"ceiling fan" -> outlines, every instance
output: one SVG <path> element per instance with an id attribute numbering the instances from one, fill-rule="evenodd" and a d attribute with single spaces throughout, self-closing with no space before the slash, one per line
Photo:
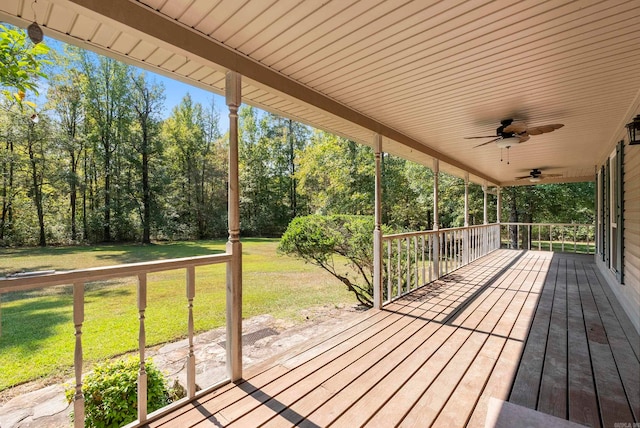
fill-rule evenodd
<path id="1" fill-rule="evenodd" d="M 516 177 L 516 180 L 528 180 L 531 182 L 535 183 L 539 182 L 543 179 L 548 178 L 561 177 L 563 174 L 542 174 L 541 169 L 537 168 L 533 168 L 529 174 L 524 176 Z"/>
<path id="2" fill-rule="evenodd" d="M 501 121 L 501 126 L 497 128 L 496 135 L 484 136 L 464 137 L 467 139 L 492 138 L 493 139 L 473 147 L 480 147 L 495 142 L 499 148 L 509 148 L 514 145 L 528 141 L 532 135 L 533 136 L 551 132 L 564 126 L 563 124 L 551 124 L 533 127 L 528 127 L 526 123 L 522 122 L 514 122 L 514 119 L 509 118 Z"/>

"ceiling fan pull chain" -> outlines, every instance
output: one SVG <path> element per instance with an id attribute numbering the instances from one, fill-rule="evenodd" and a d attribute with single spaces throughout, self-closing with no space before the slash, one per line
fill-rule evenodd
<path id="1" fill-rule="evenodd" d="M 501 163 L 503 160 L 503 150 L 501 147 L 500 151 L 501 155 Z"/>
<path id="2" fill-rule="evenodd" d="M 509 151 L 510 147 L 507 147 L 507 162 L 508 166 L 510 164 L 509 155 Z"/>

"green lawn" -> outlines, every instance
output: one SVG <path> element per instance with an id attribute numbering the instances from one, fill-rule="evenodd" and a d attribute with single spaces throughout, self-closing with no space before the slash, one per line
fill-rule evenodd
<path id="1" fill-rule="evenodd" d="M 63 378 L 72 375 L 73 356 L 75 339 L 72 317 L 72 295 L 70 286 L 60 286 L 38 291 L 2 295 L 0 350 L 0 391 L 15 385 L 38 378 L 53 376 Z M 355 298 L 333 277 L 316 267 L 276 253 L 277 239 L 245 239 L 243 243 L 243 318 L 268 313 L 278 318 L 299 319 L 299 309 L 326 304 L 356 303 Z M 0 276 L 16 271 L 61 270 L 209 254 L 224 251 L 225 241 L 199 241 L 194 242 L 165 243 L 146 246 L 134 245 L 106 245 L 91 247 L 71 247 L 36 249 L 0 249 Z M 86 284 L 85 319 L 82 338 L 86 369 L 91 363 L 137 349 L 138 331 L 135 278 Z M 185 271 L 179 270 L 148 275 L 148 304 L 145 318 L 147 341 L 149 346 L 185 337 L 187 330 L 187 311 Z M 215 265 L 196 268 L 196 293 L 194 308 L 196 330 L 203 331 L 225 324 L 225 265 Z"/>

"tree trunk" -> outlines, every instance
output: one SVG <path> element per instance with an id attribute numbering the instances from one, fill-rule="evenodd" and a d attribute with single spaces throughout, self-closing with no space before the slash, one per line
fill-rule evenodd
<path id="1" fill-rule="evenodd" d="M 35 142 L 33 140 L 33 125 L 30 125 L 30 129 L 28 137 L 28 152 L 30 161 L 33 192 L 33 200 L 36 207 L 39 226 L 39 246 L 44 247 L 46 246 L 46 240 L 43 205 L 42 200 L 42 183 L 38 173 L 38 162 L 35 155 L 34 146 Z"/>
<path id="2" fill-rule="evenodd" d="M 103 233 L 103 240 L 107 242 L 111 241 L 111 230 L 110 226 L 111 220 L 111 197 L 110 193 L 111 189 L 111 160 L 110 145 L 108 141 L 103 141 L 103 145 L 105 152 L 104 167 L 105 167 L 104 190 L 104 205 L 103 210 L 104 214 Z"/>
<path id="3" fill-rule="evenodd" d="M 70 197 L 71 221 L 71 237 L 74 242 L 77 238 L 76 213 L 77 187 L 77 165 L 76 160 L 75 153 L 72 149 L 70 152 L 71 162 L 70 192 Z"/>
<path id="4" fill-rule="evenodd" d="M 9 139 L 6 144 L 7 151 L 9 152 L 9 160 L 3 164 L 3 177 L 2 200 L 2 213 L 0 219 L 0 240 L 5 239 L 5 231 L 11 227 L 12 213 L 13 188 L 14 174 L 14 169 L 13 154 L 14 148 L 13 141 Z"/>
<path id="5" fill-rule="evenodd" d="M 149 244 L 150 242 L 151 196 L 149 178 L 149 164 L 148 135 L 145 129 L 143 132 L 143 142 L 142 165 L 142 176 L 143 198 L 143 231 L 142 244 Z"/>

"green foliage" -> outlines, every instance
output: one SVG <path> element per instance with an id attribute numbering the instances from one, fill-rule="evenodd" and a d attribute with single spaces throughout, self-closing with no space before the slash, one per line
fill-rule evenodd
<path id="1" fill-rule="evenodd" d="M 0 86 L 17 89 L 18 93 L 13 93 L 9 90 L 3 90 L 3 94 L 8 100 L 15 101 L 21 105 L 27 91 L 32 91 L 38 95 L 37 77 L 47 77 L 42 70 L 42 66 L 48 63 L 47 56 L 49 49 L 44 42 L 34 45 L 30 42 L 23 31 L 5 26 L 0 24 L 0 66 Z M 34 103 L 26 101 L 31 107 L 35 107 Z"/>
<path id="2" fill-rule="evenodd" d="M 373 152 L 370 147 L 360 145 L 352 141 L 317 130 L 313 135 L 309 146 L 301 153 L 300 166 L 296 176 L 299 181 L 300 193 L 309 200 L 309 211 L 318 214 L 338 214 L 369 215 L 373 214 L 374 189 L 374 173 Z"/>
<path id="3" fill-rule="evenodd" d="M 166 119 L 160 117 L 165 90 L 134 68 L 76 48 L 65 47 L 64 52 L 54 53 L 56 66 L 48 69 L 47 111 L 39 111 L 40 123 L 30 122 L 13 94 L 7 108 L 0 111 L 0 246 L 77 243 L 87 242 L 209 239 L 227 236 L 228 136 L 219 132 L 219 115 L 214 105 L 202 106 L 187 94 Z M 372 148 L 244 105 L 239 111 L 239 166 L 241 235 L 279 237 L 294 217 L 310 214 L 373 215 L 375 166 Z M 382 157 L 382 222 L 399 231 L 433 229 L 433 173 L 430 168 L 384 153 Z M 593 185 L 580 183 L 505 189 L 502 220 L 536 221 L 591 222 L 593 218 Z M 18 88 L 33 90 L 43 73 L 35 70 L 47 55 L 45 45 L 32 46 L 21 31 L 2 28 L 1 55 L 10 55 L 9 63 L 3 59 L 2 84 Z M 445 228 L 464 225 L 464 180 L 440 173 L 439 226 Z M 479 185 L 469 184 L 469 224 L 483 223 L 483 192 Z M 488 195 L 488 222 L 496 220 L 496 196 Z"/>
<path id="4" fill-rule="evenodd" d="M 137 419 L 137 380 L 139 368 L 139 359 L 130 356 L 130 358 L 102 364 L 94 366 L 93 371 L 84 378 L 82 387 L 85 403 L 85 427 L 96 428 L 121 427 Z M 147 378 L 147 407 L 149 413 L 170 404 L 170 392 L 161 371 L 155 367 L 151 360 L 146 360 L 145 367 Z M 75 388 L 68 388 L 65 393 L 69 404 L 74 400 Z"/>
<path id="5" fill-rule="evenodd" d="M 372 282 L 373 266 L 373 236 L 374 224 L 373 217 L 365 216 L 337 215 L 328 216 L 316 215 L 311 215 L 297 218 L 292 221 L 281 239 L 278 249 L 282 253 L 303 259 L 307 262 L 319 266 L 330 273 L 344 284 L 349 291 L 353 292 L 360 303 L 367 306 L 372 306 L 373 298 L 373 286 Z M 361 280 L 349 278 L 354 275 Z"/>

